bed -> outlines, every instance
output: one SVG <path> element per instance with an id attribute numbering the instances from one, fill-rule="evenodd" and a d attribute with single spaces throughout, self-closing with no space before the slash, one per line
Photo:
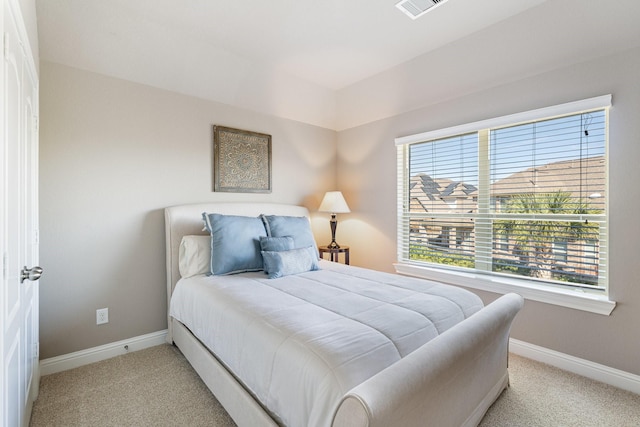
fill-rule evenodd
<path id="1" fill-rule="evenodd" d="M 219 401 L 239 426 L 475 426 L 508 383 L 507 361 L 509 331 L 513 320 L 523 303 L 522 297 L 514 294 L 505 295 L 485 307 L 475 295 L 461 289 L 417 279 L 316 260 L 313 267 L 278 279 L 269 279 L 261 270 L 229 275 L 181 277 L 180 247 L 185 239 L 209 234 L 203 227 L 203 212 L 252 220 L 266 214 L 275 219 L 308 217 L 307 208 L 291 205 L 264 203 L 212 203 L 176 206 L 165 209 L 167 279 L 169 312 L 167 341 L 177 346 Z M 267 255 L 280 259 L 290 253 L 300 254 L 299 244 L 296 249 L 280 253 L 264 252 L 266 267 Z M 327 342 L 336 343 L 336 351 L 323 348 Z M 395 325 L 380 319 L 400 318 Z M 270 273 L 282 268 L 270 263 Z M 205 297 L 210 294 L 213 301 L 205 303 Z M 292 318 L 303 325 L 294 327 Z"/>

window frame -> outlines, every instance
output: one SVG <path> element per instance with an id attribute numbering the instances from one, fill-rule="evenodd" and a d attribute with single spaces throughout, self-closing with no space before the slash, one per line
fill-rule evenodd
<path id="1" fill-rule="evenodd" d="M 521 278 L 501 275 L 486 271 L 457 269 L 439 265 L 407 260 L 403 243 L 406 236 L 404 228 L 404 206 L 408 206 L 409 199 L 408 182 L 408 151 L 405 146 L 416 143 L 450 137 L 467 133 L 478 133 L 479 138 L 488 138 L 488 129 L 510 126 L 557 117 L 605 109 L 607 127 L 608 127 L 608 109 L 611 105 L 611 94 L 490 119 L 412 135 L 396 138 L 395 143 L 398 149 L 397 163 L 398 193 L 397 240 L 398 262 L 393 264 L 398 273 L 416 276 L 451 284 L 503 294 L 510 292 L 517 292 L 527 299 L 578 309 L 605 315 L 609 315 L 615 307 L 615 302 L 609 299 L 608 287 L 602 292 L 592 292 L 576 287 L 549 284 Z M 488 188 L 479 190 L 488 197 Z M 607 139 L 609 129 L 605 127 Z M 608 148 L 608 140 L 604 143 Z"/>

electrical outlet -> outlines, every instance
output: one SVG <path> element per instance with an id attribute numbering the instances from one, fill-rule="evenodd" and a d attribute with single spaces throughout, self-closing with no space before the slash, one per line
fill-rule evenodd
<path id="1" fill-rule="evenodd" d="M 108 315 L 108 308 L 104 308 L 96 310 L 96 323 L 97 325 L 104 324 L 109 322 Z"/>

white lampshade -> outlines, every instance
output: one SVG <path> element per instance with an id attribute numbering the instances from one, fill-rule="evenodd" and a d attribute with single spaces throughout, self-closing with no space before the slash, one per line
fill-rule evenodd
<path id="1" fill-rule="evenodd" d="M 325 195 L 322 201 L 318 210 L 321 212 L 338 213 L 349 213 L 350 210 L 341 192 L 339 191 L 328 191 Z"/>

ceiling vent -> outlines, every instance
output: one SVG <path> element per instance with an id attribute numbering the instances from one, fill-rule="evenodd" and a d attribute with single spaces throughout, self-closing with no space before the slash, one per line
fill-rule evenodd
<path id="1" fill-rule="evenodd" d="M 448 0 L 402 0 L 396 4 L 396 7 L 412 19 L 416 19 L 437 6 L 443 4 Z"/>

